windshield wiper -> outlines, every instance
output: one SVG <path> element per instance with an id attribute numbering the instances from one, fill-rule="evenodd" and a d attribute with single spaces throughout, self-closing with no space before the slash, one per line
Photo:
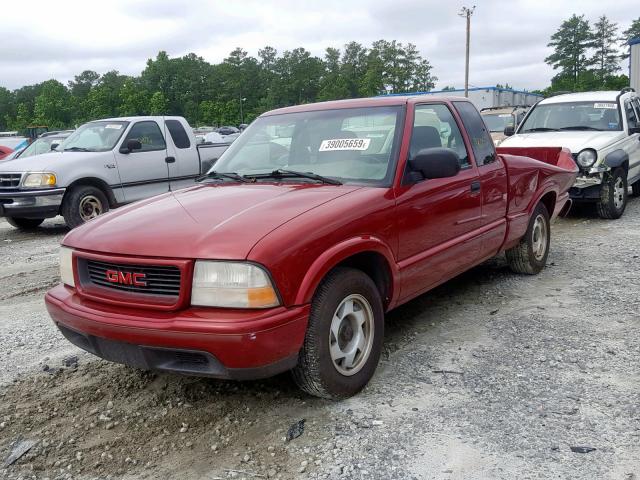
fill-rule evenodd
<path id="1" fill-rule="evenodd" d="M 88 152 L 93 151 L 84 147 L 83 147 L 73 146 L 75 147 L 65 148 L 64 151 L 73 151 L 84 152 Z"/>
<path id="2" fill-rule="evenodd" d="M 297 177 L 310 179 L 318 181 L 324 183 L 334 185 L 342 185 L 342 182 L 310 172 L 302 172 L 298 171 L 281 169 L 277 169 L 269 173 L 259 174 L 247 175 L 248 178 L 278 178 Z"/>
<path id="3" fill-rule="evenodd" d="M 532 132 L 543 132 L 554 131 L 558 131 L 558 129 L 545 127 L 534 127 L 536 128 L 527 129 L 523 131 L 523 133 Z"/>
<path id="4" fill-rule="evenodd" d="M 586 126 L 569 126 L 567 127 L 562 127 L 558 130 L 582 130 L 597 131 L 601 131 L 603 130 L 594 127 Z"/>
<path id="5" fill-rule="evenodd" d="M 245 177 L 234 172 L 220 172 L 213 171 L 206 173 L 196 177 L 195 181 L 198 182 L 208 178 L 221 179 L 229 179 L 245 183 L 251 182 L 251 180 Z"/>

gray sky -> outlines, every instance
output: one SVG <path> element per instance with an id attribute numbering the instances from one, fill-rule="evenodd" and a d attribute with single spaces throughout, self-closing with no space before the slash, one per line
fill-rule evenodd
<path id="1" fill-rule="evenodd" d="M 254 56 L 262 46 L 270 45 L 281 51 L 302 46 L 320 57 L 327 46 L 340 47 L 351 39 L 367 45 L 379 38 L 414 43 L 434 67 L 433 72 L 439 79 L 437 89 L 447 85 L 464 87 L 464 20 L 457 16 L 463 1 L 401 0 L 325 0 L 321 1 L 285 0 L 188 0 L 111 0 L 104 2 L 61 0 L 31 0 L 27 2 L 3 2 L 0 32 L 0 85 L 11 89 L 52 78 L 65 82 L 87 68 L 102 73 L 114 69 L 126 74 L 137 75 L 144 67 L 147 58 L 154 57 L 159 50 L 166 50 L 172 57 L 194 52 L 211 62 L 219 62 L 235 47 L 240 46 Z M 591 22 L 604 13 L 624 30 L 639 13 L 637 0 L 600 1 L 492 0 L 475 0 L 476 12 L 472 19 L 472 38 L 470 83 L 475 86 L 488 86 L 507 82 L 515 88 L 533 89 L 546 87 L 554 73 L 543 61 L 550 51 L 546 46 L 552 33 L 573 13 L 585 14 Z"/>

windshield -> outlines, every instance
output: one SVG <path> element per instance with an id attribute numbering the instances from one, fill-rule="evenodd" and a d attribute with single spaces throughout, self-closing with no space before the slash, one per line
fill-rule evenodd
<path id="1" fill-rule="evenodd" d="M 20 154 L 20 158 L 34 156 L 50 152 L 52 144 L 60 144 L 63 140 L 63 138 L 49 137 L 45 137 L 36 140 L 32 143 Z M 55 151 L 59 151 L 58 147 Z"/>
<path id="2" fill-rule="evenodd" d="M 72 151 L 91 151 L 93 152 L 106 151 L 113 149 L 127 126 L 129 122 L 119 121 L 96 121 L 82 125 L 59 146 L 57 150 Z"/>
<path id="3" fill-rule="evenodd" d="M 539 104 L 533 109 L 520 128 L 518 133 L 523 133 L 539 131 L 577 130 L 622 130 L 619 113 L 616 102 L 592 102 L 580 102 Z"/>
<path id="4" fill-rule="evenodd" d="M 481 115 L 486 125 L 490 132 L 503 132 L 507 126 L 515 126 L 515 119 L 514 115 L 510 113 L 504 114 L 487 114 Z"/>
<path id="5" fill-rule="evenodd" d="M 402 106 L 340 109 L 294 113 L 261 117 L 251 124 L 221 157 L 211 170 L 223 173 L 235 172 L 241 175 L 264 174 L 279 169 L 307 172 L 338 180 L 344 183 L 357 183 L 387 185 L 393 176 L 393 166 L 400 133 L 399 123 L 401 116 Z"/>

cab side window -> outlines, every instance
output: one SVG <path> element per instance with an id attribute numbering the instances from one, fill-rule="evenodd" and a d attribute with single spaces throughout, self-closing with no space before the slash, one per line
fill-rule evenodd
<path id="1" fill-rule="evenodd" d="M 628 124 L 628 128 L 634 128 L 640 126 L 636 113 L 632 105 L 631 100 L 626 100 L 624 106 L 625 104 L 625 112 L 627 119 Z"/>
<path id="2" fill-rule="evenodd" d="M 447 106 L 443 104 L 430 104 L 428 105 L 417 105 L 415 110 L 413 130 L 410 145 L 410 156 L 413 157 L 421 150 L 427 148 L 448 148 L 454 150 L 458 155 L 460 159 L 461 168 L 468 168 L 471 166 L 468 154 L 461 133 L 451 112 Z"/>
<path id="3" fill-rule="evenodd" d="M 123 143 L 125 146 L 128 140 L 135 139 L 140 141 L 142 145 L 142 150 L 136 150 L 132 153 L 138 152 L 157 151 L 166 149 L 166 144 L 161 131 L 157 123 L 153 121 L 142 121 L 134 124 Z"/>
<path id="4" fill-rule="evenodd" d="M 464 125 L 470 138 L 473 151 L 478 167 L 492 162 L 496 160 L 496 153 L 493 141 L 478 111 L 470 102 L 461 101 L 459 102 L 453 102 L 460 115 Z"/>

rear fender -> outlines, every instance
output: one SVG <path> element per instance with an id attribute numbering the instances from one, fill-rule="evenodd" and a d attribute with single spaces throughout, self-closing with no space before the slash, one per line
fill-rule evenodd
<path id="1" fill-rule="evenodd" d="M 398 269 L 393 253 L 389 246 L 380 239 L 370 236 L 361 236 L 346 240 L 324 251 L 313 263 L 308 270 L 303 279 L 298 290 L 295 301 L 296 306 L 311 302 L 313 296 L 320 283 L 329 272 L 340 263 L 351 256 L 364 252 L 375 252 L 384 256 L 390 268 L 391 274 L 391 280 L 393 293 L 389 305 L 393 306 L 396 302 L 399 296 Z"/>

